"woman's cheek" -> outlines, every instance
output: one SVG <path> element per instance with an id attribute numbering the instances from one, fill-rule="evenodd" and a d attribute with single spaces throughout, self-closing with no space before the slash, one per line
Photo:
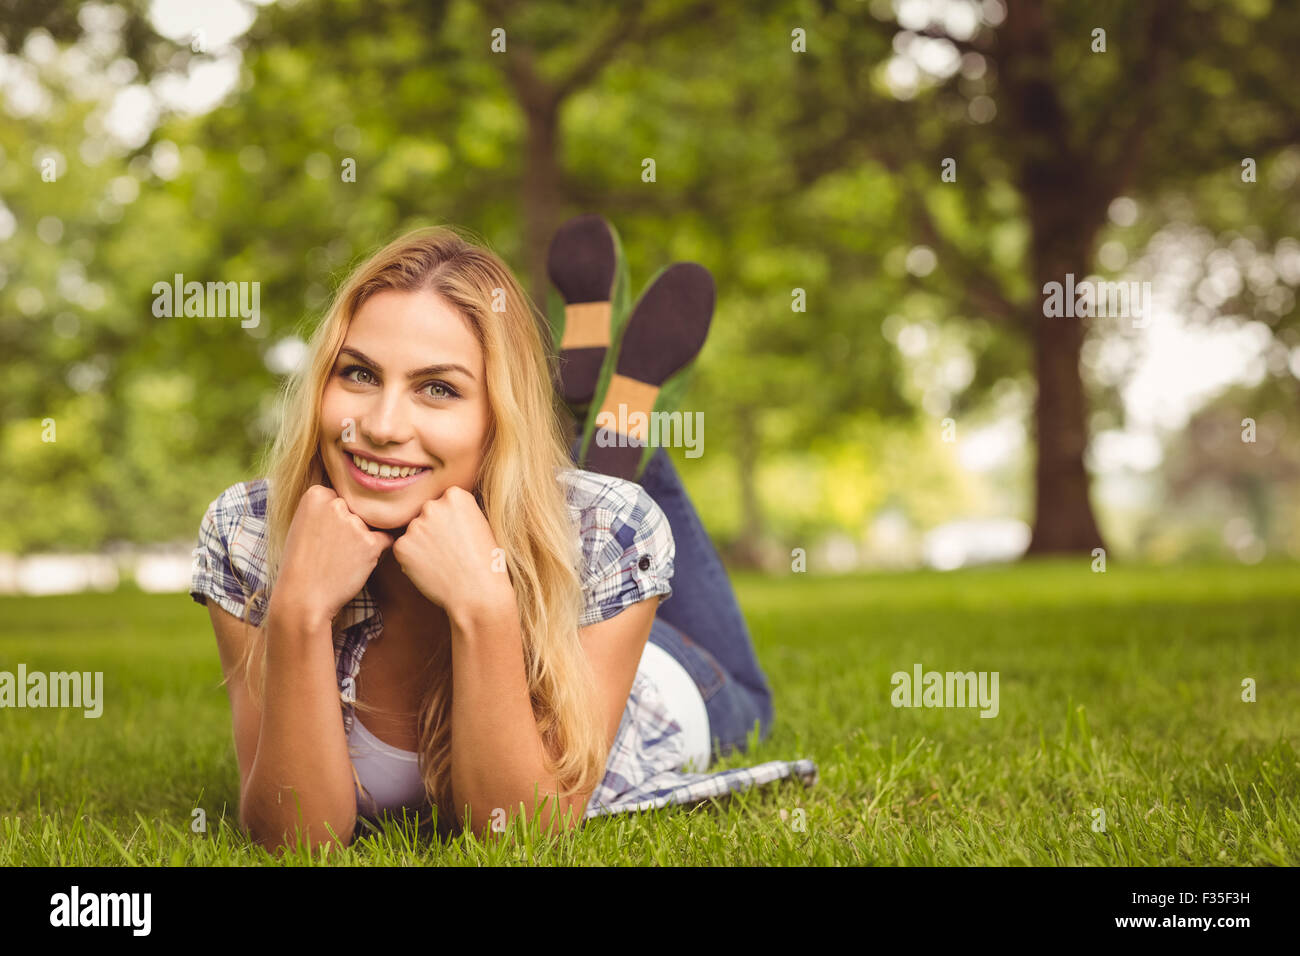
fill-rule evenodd
<path id="1" fill-rule="evenodd" d="M 341 401 L 342 397 L 335 385 L 331 384 L 326 387 L 322 397 L 321 414 L 321 425 L 322 433 L 329 441 L 337 441 L 346 425 L 348 416 L 347 402 Z"/>

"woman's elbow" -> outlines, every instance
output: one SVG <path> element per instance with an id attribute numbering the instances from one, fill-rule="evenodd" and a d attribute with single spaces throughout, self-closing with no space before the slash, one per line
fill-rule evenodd
<path id="1" fill-rule="evenodd" d="M 328 847 L 343 849 L 351 845 L 355 835 L 357 816 L 355 810 L 339 813 L 317 822 L 290 827 L 267 819 L 250 808 L 241 807 L 240 820 L 241 826 L 252 842 L 274 855 L 293 850 L 307 849 L 312 855 Z"/>

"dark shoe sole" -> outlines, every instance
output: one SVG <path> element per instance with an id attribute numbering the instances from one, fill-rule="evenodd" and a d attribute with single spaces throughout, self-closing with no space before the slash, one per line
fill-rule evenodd
<path id="1" fill-rule="evenodd" d="M 699 263 L 674 263 L 659 274 L 637 301 L 630 315 L 620 341 L 613 374 L 627 381 L 619 382 L 620 392 L 632 396 L 638 407 L 626 409 L 626 418 L 620 417 L 618 409 L 607 407 L 614 381 L 612 375 L 602 398 L 602 408 L 592 413 L 589 440 L 585 443 L 583 465 L 585 469 L 634 481 L 646 443 L 596 421 L 604 411 L 622 425 L 637 411 L 649 418 L 660 386 L 698 356 L 707 337 L 716 301 L 716 287 L 711 273 Z"/>
<path id="2" fill-rule="evenodd" d="M 601 368 L 610 342 L 609 314 L 618 265 L 617 243 L 611 225 L 602 217 L 594 213 L 569 219 L 556 231 L 548 250 L 548 275 L 565 302 L 566 321 L 559 354 L 560 392 L 568 405 L 584 405 L 592 400 Z M 596 306 L 587 310 L 572 309 L 582 305 Z"/>
<path id="3" fill-rule="evenodd" d="M 617 374 L 658 387 L 698 355 L 708 335 L 716 300 L 716 289 L 712 274 L 704 266 L 689 262 L 678 262 L 666 268 L 636 303 L 623 334 L 615 369 Z"/>

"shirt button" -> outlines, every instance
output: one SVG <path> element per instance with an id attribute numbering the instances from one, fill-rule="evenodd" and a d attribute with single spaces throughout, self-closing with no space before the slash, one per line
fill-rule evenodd
<path id="1" fill-rule="evenodd" d="M 638 567 L 643 571 L 649 569 L 651 562 L 649 555 L 643 555 L 638 563 Z"/>

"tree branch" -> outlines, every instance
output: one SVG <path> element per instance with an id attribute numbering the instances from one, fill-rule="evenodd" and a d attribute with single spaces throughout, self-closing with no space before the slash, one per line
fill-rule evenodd
<path id="1" fill-rule="evenodd" d="M 540 111 L 554 110 L 572 94 L 590 85 L 621 49 L 630 43 L 647 43 L 663 35 L 671 33 L 689 22 L 706 20 L 714 9 L 714 4 L 706 1 L 691 4 L 653 21 L 642 21 L 643 7 L 637 3 L 620 7 L 617 19 L 594 40 L 589 48 L 565 74 L 554 80 L 548 80 L 538 68 L 530 45 L 516 40 L 513 56 L 507 58 L 506 71 L 515 93 L 528 108 Z M 511 15 L 511 5 L 503 0 L 483 0 L 483 6 L 490 15 L 504 23 Z"/>
<path id="2" fill-rule="evenodd" d="M 1121 81 L 1120 88 L 1136 96 L 1137 104 L 1131 120 L 1112 140 L 1107 158 L 1098 166 L 1094 182 L 1098 201 L 1107 201 L 1125 190 L 1136 175 L 1148 130 L 1155 115 L 1158 96 L 1168 69 L 1179 10 L 1174 0 L 1156 0 L 1146 25 L 1142 54 Z M 1106 123 L 1106 112 L 1102 110 L 1086 142 L 1099 142 Z"/>
<path id="3" fill-rule="evenodd" d="M 515 38 L 504 61 L 504 73 L 513 92 L 527 114 L 540 115 L 549 112 L 557 101 L 552 85 L 548 83 L 536 66 L 531 47 L 526 43 Z M 507 23 L 510 19 L 513 5 L 505 0 L 481 0 L 482 9 L 499 24 Z"/>
<path id="4" fill-rule="evenodd" d="M 637 29 L 642 10 L 640 4 L 631 4 L 620 8 L 618 19 L 604 34 L 597 38 L 593 45 L 570 71 L 555 83 L 555 103 L 559 103 L 576 91 L 591 83 L 595 78 L 612 59 L 624 43 L 639 38 Z"/>
<path id="5" fill-rule="evenodd" d="M 971 259 L 940 231 L 926 207 L 924 198 L 919 192 L 909 191 L 909 204 L 913 231 L 927 245 L 933 248 L 948 273 L 953 274 L 954 282 L 961 290 L 963 298 L 983 315 L 990 315 L 1005 322 L 1014 324 L 1020 320 L 1022 310 L 1005 295 L 999 284 L 986 269 Z"/>
<path id="6" fill-rule="evenodd" d="M 655 21 L 640 22 L 642 8 L 638 3 L 621 8 L 619 18 L 605 34 L 599 38 L 585 56 L 563 77 L 555 83 L 557 104 L 574 92 L 590 84 L 624 44 L 633 41 L 644 44 L 671 33 L 691 22 L 708 20 L 717 7 L 714 3 L 705 0 L 684 7 Z"/>

